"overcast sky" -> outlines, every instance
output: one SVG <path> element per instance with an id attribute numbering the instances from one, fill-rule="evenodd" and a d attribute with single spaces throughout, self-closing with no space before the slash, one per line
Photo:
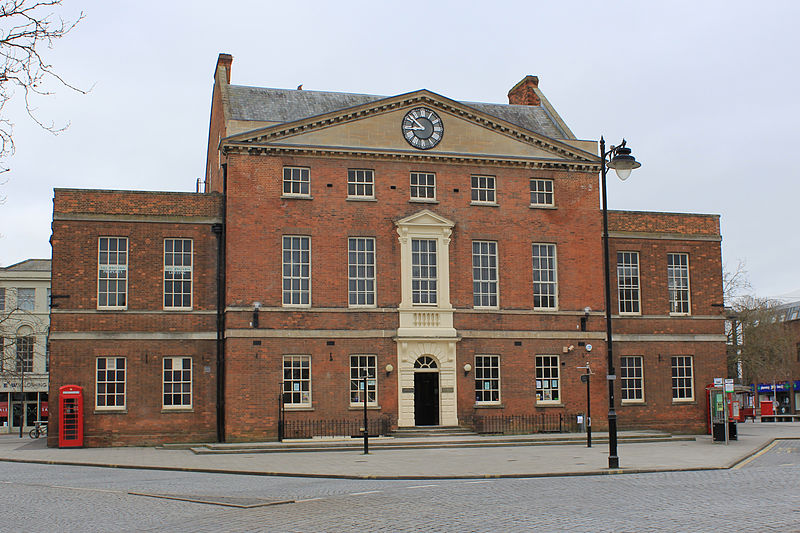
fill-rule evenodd
<path id="1" fill-rule="evenodd" d="M 625 137 L 642 166 L 624 183 L 609 177 L 609 208 L 616 209 L 711 213 L 722 215 L 723 261 L 731 270 L 743 259 L 755 292 L 761 296 L 800 295 L 800 238 L 796 235 L 798 195 L 797 134 L 800 105 L 798 86 L 800 2 L 685 1 L 578 1 L 406 2 L 170 1 L 70 1 L 57 13 L 70 20 L 82 10 L 86 18 L 45 56 L 65 79 L 91 92 L 83 96 L 61 88 L 56 95 L 36 102 L 40 117 L 71 125 L 63 134 L 54 137 L 31 124 L 17 106 L 6 111 L 16 123 L 16 151 L 0 192 L 7 199 L 0 209 L 0 265 L 5 266 L 30 257 L 48 258 L 53 187 L 194 191 L 196 178 L 203 176 L 214 67 L 219 52 L 233 54 L 232 83 L 258 86 L 393 95 L 424 88 L 456 100 L 507 103 L 506 92 L 527 74 L 539 75 L 541 89 L 579 139 L 598 139 L 602 134 L 611 145 Z"/>

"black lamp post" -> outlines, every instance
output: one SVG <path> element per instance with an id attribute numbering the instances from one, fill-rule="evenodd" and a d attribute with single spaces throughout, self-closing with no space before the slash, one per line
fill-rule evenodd
<path id="1" fill-rule="evenodd" d="M 624 181 L 628 178 L 632 170 L 642 166 L 631 154 L 631 150 L 627 147 L 624 138 L 620 146 L 612 146 L 606 152 L 604 137 L 600 138 L 602 200 L 605 290 L 606 325 L 607 341 L 607 372 L 609 408 L 608 417 L 609 443 L 609 453 L 608 464 L 609 468 L 619 468 L 619 458 L 617 454 L 617 418 L 615 410 L 614 391 L 614 382 L 616 378 L 613 358 L 612 341 L 612 321 L 610 283 L 610 269 L 607 197 L 606 188 L 606 169 L 610 168 L 615 170 L 619 178 Z"/>

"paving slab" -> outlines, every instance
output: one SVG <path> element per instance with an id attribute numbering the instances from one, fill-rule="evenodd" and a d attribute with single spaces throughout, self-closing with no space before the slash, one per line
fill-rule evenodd
<path id="1" fill-rule="evenodd" d="M 7 461 L 92 466 L 287 476 L 384 479 L 478 478 L 589 475 L 730 468 L 759 452 L 776 439 L 800 439 L 800 423 L 771 423 L 751 422 L 738 425 L 738 439 L 727 444 L 713 443 L 708 435 L 697 435 L 694 440 L 653 439 L 647 442 L 619 440 L 620 469 L 608 469 L 608 444 L 596 442 L 608 438 L 606 433 L 594 432 L 595 443 L 590 449 L 580 440 L 569 444 L 502 446 L 491 446 L 492 439 L 487 437 L 485 446 L 429 448 L 371 448 L 370 455 L 364 455 L 357 449 L 330 451 L 283 452 L 198 455 L 187 449 L 143 447 L 82 448 L 72 449 L 47 448 L 44 439 L 33 440 L 12 435 L 0 435 L 0 461 Z M 627 437 L 637 432 L 620 432 L 620 437 Z M 556 440 L 559 436 L 542 436 Z"/>

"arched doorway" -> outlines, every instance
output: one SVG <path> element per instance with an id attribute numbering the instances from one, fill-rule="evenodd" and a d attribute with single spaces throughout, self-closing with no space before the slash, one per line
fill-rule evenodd
<path id="1" fill-rule="evenodd" d="M 437 361 L 429 356 L 425 355 L 418 358 L 414 364 L 414 413 L 416 426 L 439 425 L 440 421 L 439 404 L 439 371 Z"/>

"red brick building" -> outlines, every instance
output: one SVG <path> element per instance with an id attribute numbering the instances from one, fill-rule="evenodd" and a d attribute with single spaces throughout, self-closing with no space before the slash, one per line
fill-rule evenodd
<path id="1" fill-rule="evenodd" d="M 393 428 L 420 425 L 473 425 L 488 417 L 547 414 L 571 419 L 586 408 L 585 386 L 579 379 L 587 360 L 594 372 L 594 427 L 604 426 L 606 400 L 601 208 L 599 202 L 597 142 L 577 139 L 538 89 L 538 78 L 527 76 L 509 92 L 509 105 L 457 102 L 426 90 L 389 97 L 230 85 L 231 57 L 222 53 L 216 66 L 204 194 L 55 190 L 53 230 L 53 293 L 63 296 L 51 320 L 51 392 L 66 383 L 84 386 L 87 445 L 172 441 L 276 439 L 282 402 L 285 422 L 358 420 L 365 401 L 360 375 L 367 374 L 367 410 Z M 619 427 L 664 427 L 678 431 L 702 431 L 706 410 L 703 387 L 725 370 L 719 216 L 611 211 L 609 217 L 612 253 L 618 262 L 613 296 Z"/>

